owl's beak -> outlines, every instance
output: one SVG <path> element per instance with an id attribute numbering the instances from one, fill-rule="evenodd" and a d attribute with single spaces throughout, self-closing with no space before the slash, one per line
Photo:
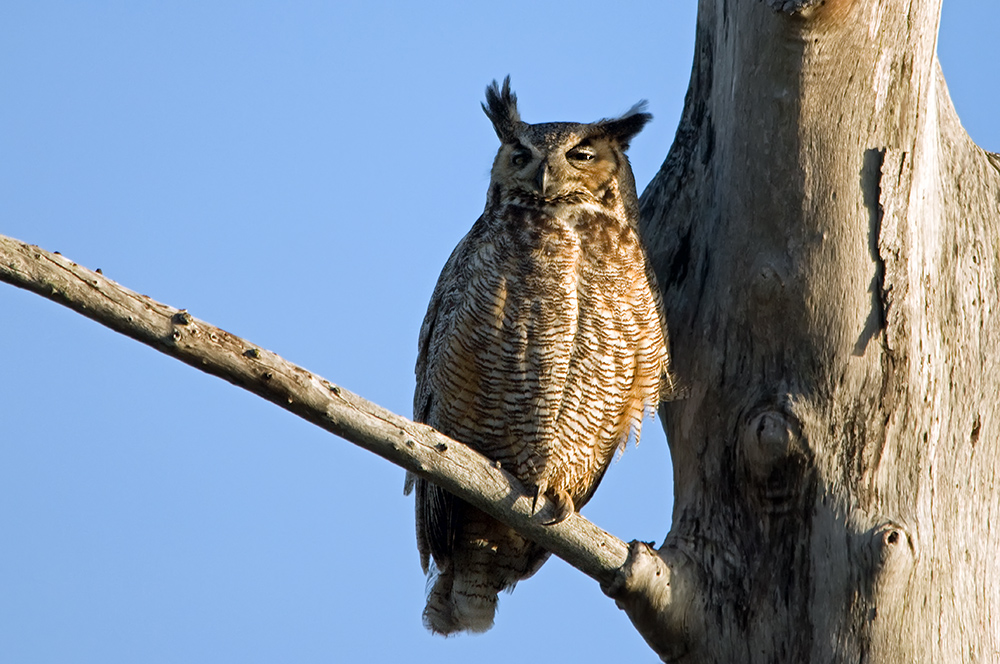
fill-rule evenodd
<path id="1" fill-rule="evenodd" d="M 545 194 L 546 186 L 549 180 L 548 169 L 548 164 L 547 160 L 543 160 L 539 166 L 538 170 L 535 177 L 535 183 L 539 192 L 544 196 Z"/>

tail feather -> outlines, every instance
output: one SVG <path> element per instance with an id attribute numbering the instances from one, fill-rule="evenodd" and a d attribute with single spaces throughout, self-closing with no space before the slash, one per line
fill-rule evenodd
<path id="1" fill-rule="evenodd" d="M 461 631 L 484 632 L 493 626 L 499 592 L 511 588 L 520 580 L 532 575 L 548 557 L 548 552 L 504 525 L 480 513 L 478 517 L 466 521 L 449 560 L 435 560 L 430 571 L 430 588 L 423 616 L 424 627 L 435 633 L 446 635 Z"/>
<path id="2" fill-rule="evenodd" d="M 448 570 L 444 571 L 432 570 L 431 585 L 423 615 L 423 624 L 429 631 L 447 636 L 460 631 L 485 632 L 493 626 L 498 593 L 482 583 L 482 579 Z"/>

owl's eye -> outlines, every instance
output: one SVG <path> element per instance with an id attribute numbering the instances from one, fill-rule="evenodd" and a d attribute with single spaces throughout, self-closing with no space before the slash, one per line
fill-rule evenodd
<path id="1" fill-rule="evenodd" d="M 516 167 L 520 167 L 526 165 L 530 160 L 530 154 L 527 150 L 522 149 L 515 151 L 511 158 L 511 163 Z"/>
<path id="2" fill-rule="evenodd" d="M 566 156 L 568 160 L 583 163 L 593 161 L 596 157 L 596 153 L 593 149 L 586 147 L 578 147 L 569 151 Z"/>

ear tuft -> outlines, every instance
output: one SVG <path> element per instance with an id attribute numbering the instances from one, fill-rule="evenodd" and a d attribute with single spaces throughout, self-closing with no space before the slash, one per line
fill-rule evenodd
<path id="1" fill-rule="evenodd" d="M 652 118 L 651 114 L 645 111 L 647 104 L 647 100 L 640 100 L 621 116 L 617 118 L 600 120 L 597 124 L 601 126 L 607 134 L 616 139 L 623 151 L 627 150 L 631 141 Z"/>
<path id="2" fill-rule="evenodd" d="M 498 136 L 502 142 L 507 143 L 515 140 L 517 127 L 521 122 L 517 106 L 517 98 L 510 88 L 510 75 L 504 78 L 502 90 L 495 79 L 486 89 L 486 103 L 482 105 L 484 111 L 491 121 Z"/>

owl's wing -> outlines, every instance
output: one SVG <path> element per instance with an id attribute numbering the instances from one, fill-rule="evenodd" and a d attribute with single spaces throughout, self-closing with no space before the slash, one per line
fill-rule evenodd
<path id="1" fill-rule="evenodd" d="M 456 291 L 463 283 L 461 273 L 470 243 L 482 221 L 482 217 L 454 249 L 443 269 L 434 290 L 419 334 L 418 353 L 415 370 L 416 380 L 413 407 L 414 421 L 427 423 L 435 397 L 431 379 L 442 338 L 452 326 L 454 314 L 453 300 Z M 417 543 L 423 569 L 427 570 L 431 554 L 438 560 L 448 559 L 453 548 L 456 526 L 461 504 L 452 494 L 408 472 L 404 489 L 407 495 L 416 488 L 415 500 Z"/>
<path id="2" fill-rule="evenodd" d="M 670 356 L 670 341 L 662 296 L 654 270 L 647 254 L 642 253 L 645 274 L 662 332 L 664 347 L 668 350 L 663 359 L 663 370 L 660 377 L 659 392 L 659 403 L 652 405 L 657 409 L 661 403 L 687 398 L 689 389 L 679 383 L 672 370 Z"/>
<path id="3" fill-rule="evenodd" d="M 417 359 L 415 368 L 416 386 L 414 395 L 413 412 L 415 421 L 426 423 L 430 412 L 433 395 L 430 376 L 434 369 L 441 340 L 450 330 L 454 322 L 455 311 L 454 302 L 457 291 L 465 285 L 465 269 L 469 250 L 481 231 L 483 220 L 481 216 L 466 236 L 460 241 L 451 254 L 440 274 L 428 306 L 419 334 Z"/>

